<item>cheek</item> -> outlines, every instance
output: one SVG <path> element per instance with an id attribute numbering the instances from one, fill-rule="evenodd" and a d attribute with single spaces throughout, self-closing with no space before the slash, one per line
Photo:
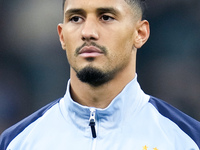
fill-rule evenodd
<path id="1" fill-rule="evenodd" d="M 126 36 L 129 34 L 124 35 L 124 37 L 121 33 L 121 36 L 119 36 L 116 38 L 115 39 L 113 42 L 113 44 L 112 44 L 114 48 L 113 50 L 114 50 L 116 54 L 127 55 L 128 53 L 128 55 L 132 52 L 133 48 L 133 40 L 132 36 Z"/>
<path id="2" fill-rule="evenodd" d="M 77 40 L 75 36 L 75 32 L 74 34 L 70 33 L 67 29 L 64 33 L 64 40 L 66 47 L 66 54 L 69 60 L 70 59 L 74 56 L 74 54 L 77 47 L 78 47 L 76 43 L 78 42 L 76 42 Z"/>
<path id="3" fill-rule="evenodd" d="M 109 43 L 107 44 L 111 44 L 109 48 L 110 50 L 110 55 L 111 59 L 109 60 L 112 60 L 111 65 L 112 63 L 116 65 L 117 63 L 119 66 L 127 64 L 131 60 L 133 52 L 133 45 L 132 36 L 127 33 L 126 35 L 124 32 L 123 36 L 121 33 L 122 36 L 119 36 L 115 38 Z M 127 36 L 128 35 L 130 36 Z"/>
<path id="4" fill-rule="evenodd" d="M 76 42 L 80 40 L 80 35 L 78 30 L 76 30 L 70 26 L 68 25 L 67 25 L 62 29 L 64 30 L 63 33 L 64 40 L 66 45 L 68 49 L 75 49 L 78 43 L 79 42 Z"/>
<path id="5" fill-rule="evenodd" d="M 75 49 L 76 49 L 74 45 L 76 44 L 71 44 L 74 42 L 65 42 L 66 44 L 66 50 L 65 48 L 67 58 L 70 65 L 73 65 L 71 64 L 75 63 L 74 56 L 75 56 L 74 52 L 75 54 Z"/>
<path id="6" fill-rule="evenodd" d="M 134 29 L 129 27 L 130 26 L 127 26 L 119 28 L 118 29 L 112 32 L 110 32 L 114 34 L 109 36 L 111 37 L 107 37 L 107 39 L 111 39 L 114 44 L 118 46 L 116 47 L 122 47 L 122 48 L 124 47 L 125 49 L 132 48 L 134 41 Z"/>
<path id="7" fill-rule="evenodd" d="M 64 39 L 66 46 L 67 51 L 68 50 L 72 48 L 73 48 L 73 43 L 72 45 L 73 41 L 73 36 L 69 36 L 71 35 L 67 33 L 65 33 Z"/>

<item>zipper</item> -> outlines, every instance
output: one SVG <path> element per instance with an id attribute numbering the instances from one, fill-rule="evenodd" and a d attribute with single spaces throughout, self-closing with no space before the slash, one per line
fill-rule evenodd
<path id="1" fill-rule="evenodd" d="M 92 109 L 91 107 L 90 112 L 89 125 L 91 128 L 92 137 L 95 138 L 97 137 L 95 126 L 95 113 L 96 111 L 93 107 Z"/>
<path id="2" fill-rule="evenodd" d="M 96 150 L 96 140 L 98 139 L 94 138 L 93 139 L 92 150 Z"/>

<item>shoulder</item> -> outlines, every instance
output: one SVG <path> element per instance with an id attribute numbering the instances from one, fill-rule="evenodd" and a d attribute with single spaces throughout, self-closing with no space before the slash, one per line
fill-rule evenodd
<path id="1" fill-rule="evenodd" d="M 24 130 L 24 129 L 35 121 L 42 116 L 53 106 L 57 104 L 60 100 L 61 99 L 58 99 L 48 104 L 32 114 L 16 124 L 12 126 L 3 132 L 0 137 L 0 149 L 2 150 L 6 149 L 6 148 L 13 139 Z"/>
<path id="2" fill-rule="evenodd" d="M 167 118 L 173 122 L 184 132 L 193 139 L 198 146 L 199 148 L 200 146 L 200 122 L 187 115 L 176 108 L 165 102 L 157 98 L 151 96 L 149 100 L 149 104 L 150 102 L 157 110 L 161 115 Z"/>

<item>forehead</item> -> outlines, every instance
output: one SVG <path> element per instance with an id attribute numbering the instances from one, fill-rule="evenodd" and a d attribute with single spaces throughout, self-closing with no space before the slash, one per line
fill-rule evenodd
<path id="1" fill-rule="evenodd" d="M 86 11 L 91 11 L 95 10 L 94 11 L 99 8 L 104 8 L 108 7 L 113 8 L 121 12 L 128 13 L 130 13 L 131 9 L 130 5 L 129 5 L 123 0 L 66 0 L 64 7 L 64 12 L 68 11 L 67 10 L 76 8 L 80 9 L 84 9 Z"/>

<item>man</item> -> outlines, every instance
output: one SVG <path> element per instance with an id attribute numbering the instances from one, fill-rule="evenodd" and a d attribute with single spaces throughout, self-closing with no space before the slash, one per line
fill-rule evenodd
<path id="1" fill-rule="evenodd" d="M 66 0 L 64 3 L 64 18 L 63 23 L 58 25 L 58 32 L 62 47 L 66 52 L 70 67 L 70 80 L 69 80 L 66 93 L 64 97 L 49 104 L 33 114 L 5 131 L 1 136 L 0 140 L 1 144 L 0 146 L 1 150 L 56 150 L 68 149 L 79 150 L 130 150 L 200 150 L 200 123 L 162 101 L 146 94 L 142 91 L 137 81 L 136 68 L 136 55 L 137 51 L 147 40 L 149 36 L 149 25 L 148 21 L 142 19 L 143 11 L 143 1 L 139 0 Z"/>

